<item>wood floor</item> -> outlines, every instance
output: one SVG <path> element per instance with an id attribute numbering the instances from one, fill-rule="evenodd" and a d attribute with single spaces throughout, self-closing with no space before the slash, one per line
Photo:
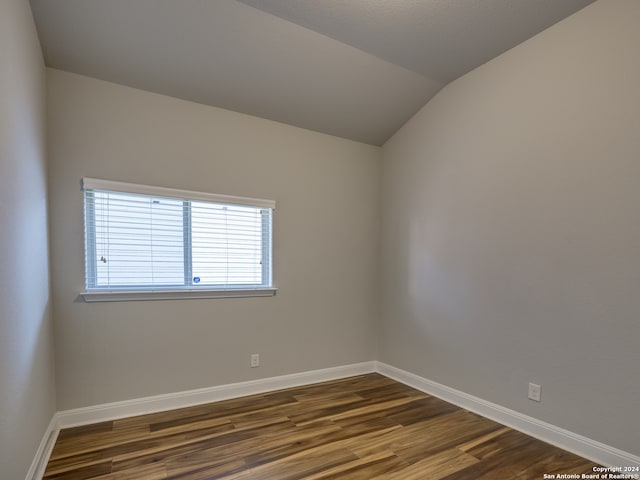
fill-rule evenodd
<path id="1" fill-rule="evenodd" d="M 544 474 L 579 474 L 592 472 L 593 463 L 377 374 L 356 377 L 199 406 L 62 430 L 57 440 L 44 479 L 152 480 L 156 479 L 293 480 L 365 479 L 432 480 L 465 480 L 542 479 Z"/>

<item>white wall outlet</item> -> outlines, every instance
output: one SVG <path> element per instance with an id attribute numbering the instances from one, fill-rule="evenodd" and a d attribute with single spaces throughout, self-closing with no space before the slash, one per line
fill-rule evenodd
<path id="1" fill-rule="evenodd" d="M 528 398 L 531 400 L 539 402 L 541 401 L 541 386 L 537 384 L 531 383 L 529 383 Z"/>
<path id="2" fill-rule="evenodd" d="M 255 368 L 260 366 L 260 359 L 259 354 L 251 354 L 250 357 L 250 366 L 251 368 Z"/>

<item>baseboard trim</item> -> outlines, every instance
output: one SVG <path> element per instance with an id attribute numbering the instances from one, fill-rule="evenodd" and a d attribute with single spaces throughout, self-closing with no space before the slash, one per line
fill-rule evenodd
<path id="1" fill-rule="evenodd" d="M 375 372 L 375 361 L 367 362 L 267 378 L 173 393 L 116 402 L 57 412 L 58 428 L 67 428 L 151 413 L 198 405 L 276 390 L 343 378 L 351 376 Z"/>
<path id="2" fill-rule="evenodd" d="M 556 426 L 493 403 L 389 365 L 375 361 L 375 368 L 376 372 L 453 404 L 551 444 L 608 467 L 640 466 L 640 457 L 634 455 Z"/>
<path id="3" fill-rule="evenodd" d="M 110 403 L 57 412 L 53 417 L 43 437 L 25 480 L 41 480 L 60 429 L 203 404 L 250 395 L 375 372 L 495 421 L 603 465 L 612 467 L 629 466 L 640 466 L 640 457 L 607 445 L 452 388 L 378 361 L 361 363 L 204 388 Z"/>
<path id="4" fill-rule="evenodd" d="M 57 412 L 52 417 L 52 418 L 45 432 L 37 450 L 31 465 L 26 476 L 26 480 L 41 480 L 42 478 L 59 432 Z"/>

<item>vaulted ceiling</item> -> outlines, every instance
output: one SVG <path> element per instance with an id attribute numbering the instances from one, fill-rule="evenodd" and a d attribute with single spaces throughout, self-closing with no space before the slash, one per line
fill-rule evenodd
<path id="1" fill-rule="evenodd" d="M 47 66 L 154 92 L 203 103 L 379 146 L 446 84 L 591 3 L 594 0 L 30 0 Z"/>

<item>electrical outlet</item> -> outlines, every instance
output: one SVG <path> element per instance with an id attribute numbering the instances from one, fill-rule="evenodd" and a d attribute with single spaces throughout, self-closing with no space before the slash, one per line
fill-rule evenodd
<path id="1" fill-rule="evenodd" d="M 259 354 L 251 354 L 250 357 L 250 366 L 251 368 L 255 368 L 260 366 L 260 359 Z"/>
<path id="2" fill-rule="evenodd" d="M 531 400 L 539 402 L 541 401 L 541 386 L 537 384 L 531 383 L 529 383 L 528 398 Z"/>

